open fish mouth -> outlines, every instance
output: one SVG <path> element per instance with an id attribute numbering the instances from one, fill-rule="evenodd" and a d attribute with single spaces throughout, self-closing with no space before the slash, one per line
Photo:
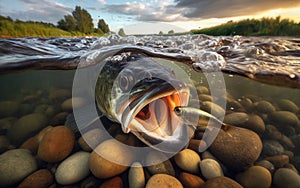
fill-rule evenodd
<path id="1" fill-rule="evenodd" d="M 164 82 L 158 85 L 154 85 L 137 96 L 129 102 L 122 112 L 118 112 L 123 115 L 121 119 L 122 128 L 125 133 L 131 132 L 137 136 L 142 141 L 146 144 L 159 150 L 167 152 L 171 152 L 179 147 L 184 147 L 186 143 L 189 138 L 188 127 L 183 125 L 179 117 L 174 112 L 174 108 L 177 106 L 184 106 L 188 105 L 190 92 L 188 87 L 184 83 L 177 81 L 172 81 L 172 83 Z"/>

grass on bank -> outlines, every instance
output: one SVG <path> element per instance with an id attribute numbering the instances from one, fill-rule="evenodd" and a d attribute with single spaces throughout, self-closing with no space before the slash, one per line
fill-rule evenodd
<path id="1" fill-rule="evenodd" d="M 104 34 L 100 33 L 95 33 L 87 34 L 79 32 L 70 32 L 62 30 L 56 27 L 55 25 L 47 23 L 37 22 L 27 21 L 29 22 L 18 21 L 14 21 L 8 18 L 7 18 L 0 16 L 0 38 L 7 38 L 28 37 L 44 37 L 42 38 L 51 37 L 62 37 L 93 36 L 101 36 Z"/>
<path id="2" fill-rule="evenodd" d="M 197 30 L 190 31 L 194 34 L 204 34 L 216 36 L 224 35 L 222 36 L 231 35 L 256 36 L 300 36 L 300 23 L 295 23 L 294 21 L 287 19 L 282 19 L 279 17 L 274 18 L 263 18 L 259 20 L 257 19 L 248 19 L 236 22 L 231 21 L 224 24 L 208 28 Z"/>

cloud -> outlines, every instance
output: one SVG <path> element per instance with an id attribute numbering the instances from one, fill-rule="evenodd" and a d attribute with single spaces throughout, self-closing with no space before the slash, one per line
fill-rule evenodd
<path id="1" fill-rule="evenodd" d="M 284 8 L 290 8 L 300 6 L 300 1 L 298 0 L 257 0 L 229 0 L 231 1 L 225 0 L 209 0 L 211 1 L 205 0 L 175 0 L 176 5 L 171 8 L 177 8 L 182 11 L 182 16 L 189 18 L 213 18 L 232 17 L 237 16 L 252 15 L 256 14 L 273 9 Z"/>
<path id="2" fill-rule="evenodd" d="M 106 2 L 105 0 L 95 0 L 98 2 L 103 5 L 107 3 Z"/>
<path id="3" fill-rule="evenodd" d="M 72 8 L 56 2 L 48 0 L 41 0 L 37 1 L 29 0 L 19 0 L 25 3 L 25 5 L 22 10 L 8 12 L 2 11 L 2 14 L 12 17 L 13 19 L 39 21 L 54 23 L 57 23 L 58 20 L 62 19 L 64 15 L 71 14 L 71 13 L 73 9 Z"/>
<path id="4" fill-rule="evenodd" d="M 134 20 L 135 19 L 139 21 L 154 22 L 160 22 L 158 21 L 168 22 L 194 20 L 213 18 L 235 17 L 238 16 L 247 16 L 257 14 L 266 11 L 279 8 L 288 8 L 300 6 L 300 0 L 263 0 L 230 0 L 232 1 L 224 0 L 168 0 L 162 1 L 154 0 L 147 2 L 129 2 L 121 4 L 106 4 L 102 10 L 110 13 L 123 15 L 127 15 L 134 16 Z"/>

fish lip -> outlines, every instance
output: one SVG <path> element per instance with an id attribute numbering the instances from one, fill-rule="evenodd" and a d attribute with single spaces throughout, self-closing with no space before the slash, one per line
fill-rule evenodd
<path id="1" fill-rule="evenodd" d="M 122 127 L 123 132 L 127 133 L 131 132 L 148 145 L 152 146 L 152 143 L 147 143 L 146 140 L 153 139 L 153 140 L 157 139 L 158 142 L 164 142 L 168 145 L 177 145 L 182 143 L 182 138 L 188 137 L 186 131 L 184 131 L 185 127 L 176 128 L 173 135 L 169 136 L 164 139 L 155 137 L 155 135 L 151 134 L 151 131 L 143 132 L 143 133 L 131 130 L 130 125 L 133 120 L 136 116 L 145 106 L 158 99 L 175 94 L 179 94 L 180 98 L 180 105 L 183 106 L 187 105 L 189 100 L 189 87 L 185 84 L 181 82 L 176 80 L 171 80 L 173 81 L 160 83 L 160 85 L 154 85 L 147 90 L 146 90 L 135 99 L 128 104 L 125 108 L 122 113 L 121 121 Z M 182 98 L 182 96 L 187 96 L 186 98 Z M 172 126 L 174 125 L 169 125 Z"/>

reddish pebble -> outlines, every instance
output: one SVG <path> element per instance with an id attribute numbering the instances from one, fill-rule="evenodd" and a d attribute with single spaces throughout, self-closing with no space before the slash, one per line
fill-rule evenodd
<path id="1" fill-rule="evenodd" d="M 193 188 L 199 188 L 204 182 L 204 180 L 203 180 L 199 177 L 195 175 L 184 172 L 182 172 L 179 177 L 180 182 L 181 182 L 184 187 Z"/>
<path id="2" fill-rule="evenodd" d="M 58 162 L 66 158 L 71 152 L 73 148 L 74 144 L 75 138 L 74 134 L 71 129 L 65 126 L 57 126 L 48 131 L 43 138 L 40 143 L 38 150 L 38 157 L 47 162 L 52 163 Z"/>
<path id="3" fill-rule="evenodd" d="M 106 181 L 101 185 L 100 186 L 99 188 L 123 188 L 123 183 L 121 178 L 117 176 L 118 177 L 116 177 L 109 179 Z"/>
<path id="4" fill-rule="evenodd" d="M 18 188 L 48 188 L 54 181 L 53 176 L 49 170 L 45 169 L 40 169 L 42 170 L 39 170 L 30 175 L 26 178 L 19 184 Z"/>

